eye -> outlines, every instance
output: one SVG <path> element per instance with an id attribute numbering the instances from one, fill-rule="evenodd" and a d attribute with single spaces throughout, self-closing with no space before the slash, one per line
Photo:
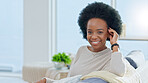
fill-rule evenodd
<path id="1" fill-rule="evenodd" d="M 98 31 L 98 34 L 104 33 L 102 31 Z"/>
<path id="2" fill-rule="evenodd" d="M 93 32 L 89 31 L 87 32 L 90 34 Z"/>

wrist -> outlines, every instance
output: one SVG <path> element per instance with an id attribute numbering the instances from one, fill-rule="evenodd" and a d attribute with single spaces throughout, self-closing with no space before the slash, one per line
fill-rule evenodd
<path id="1" fill-rule="evenodd" d="M 112 52 L 118 52 L 119 47 L 118 46 L 114 46 L 112 49 Z"/>
<path id="2" fill-rule="evenodd" d="M 46 83 L 46 79 L 43 79 L 43 82 Z"/>
<path id="3" fill-rule="evenodd" d="M 119 45 L 120 44 L 115 43 L 111 45 L 111 50 L 116 51 L 118 51 Z"/>
<path id="4" fill-rule="evenodd" d="M 119 44 L 117 42 L 113 42 L 112 44 L 111 42 L 111 45 L 115 44 Z"/>
<path id="5" fill-rule="evenodd" d="M 43 83 L 46 83 L 46 77 L 43 77 L 42 80 Z"/>

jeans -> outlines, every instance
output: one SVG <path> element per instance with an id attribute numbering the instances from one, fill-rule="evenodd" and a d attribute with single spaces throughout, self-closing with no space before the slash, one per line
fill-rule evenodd
<path id="1" fill-rule="evenodd" d="M 77 82 L 80 83 L 109 83 L 104 80 L 100 78 L 90 78 Z"/>

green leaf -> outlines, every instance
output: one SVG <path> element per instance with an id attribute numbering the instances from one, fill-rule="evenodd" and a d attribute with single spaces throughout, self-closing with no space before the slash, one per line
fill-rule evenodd
<path id="1" fill-rule="evenodd" d="M 60 53 L 56 54 L 52 57 L 52 61 L 57 62 L 64 62 L 66 64 L 70 64 L 71 63 L 71 59 L 68 54 L 67 56 L 66 53 L 62 52 L 64 53 Z"/>

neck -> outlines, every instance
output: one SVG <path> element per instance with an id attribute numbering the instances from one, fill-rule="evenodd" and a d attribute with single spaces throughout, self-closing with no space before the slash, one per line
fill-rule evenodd
<path id="1" fill-rule="evenodd" d="M 88 49 L 93 52 L 99 52 L 107 48 L 106 46 L 102 48 L 98 49 L 94 49 L 94 48 L 90 46 Z"/>

